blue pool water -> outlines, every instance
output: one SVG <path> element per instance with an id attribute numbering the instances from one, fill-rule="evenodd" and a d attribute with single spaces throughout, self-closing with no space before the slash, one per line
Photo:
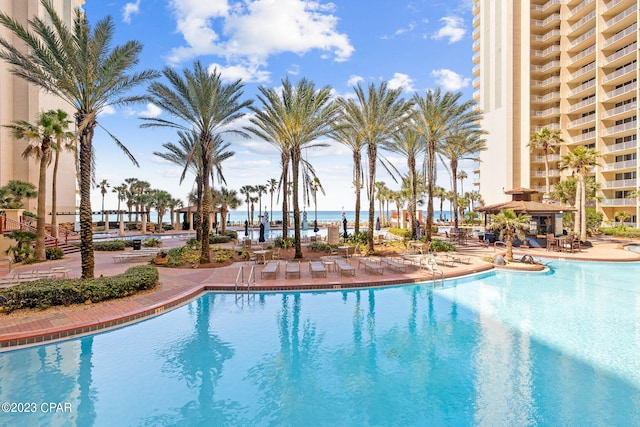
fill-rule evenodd
<path id="1" fill-rule="evenodd" d="M 158 425 L 344 426 L 359 425 L 545 426 L 640 425 L 640 286 L 637 281 L 638 263 L 552 262 L 550 273 L 490 273 L 449 282 L 435 289 L 428 284 L 380 289 L 308 293 L 262 294 L 236 301 L 233 295 L 212 293 L 154 319 L 98 335 L 0 354 L 0 402 L 37 403 L 36 414 L 1 413 L 0 424 L 105 426 Z M 69 404 L 70 412 L 43 413 L 41 403 Z"/>

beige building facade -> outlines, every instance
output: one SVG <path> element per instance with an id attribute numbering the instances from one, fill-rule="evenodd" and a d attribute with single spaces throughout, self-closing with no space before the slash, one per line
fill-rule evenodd
<path id="1" fill-rule="evenodd" d="M 638 24 L 640 13 L 637 0 L 473 0 L 474 98 L 484 112 L 483 128 L 488 131 L 487 139 L 488 151 L 481 153 L 479 189 L 487 205 L 506 200 L 503 191 L 524 186 L 545 192 L 545 167 L 542 152 L 531 152 L 527 146 L 531 135 L 544 127 L 559 129 L 565 142 L 558 153 L 549 156 L 550 163 L 549 174 L 552 186 L 568 173 L 559 169 L 560 157 L 579 145 L 595 149 L 603 155 L 593 173 L 601 188 L 596 208 L 604 214 L 605 221 L 614 221 L 617 212 L 629 213 L 628 222 L 638 227 L 640 211 L 637 199 L 629 196 L 638 189 L 638 65 Z"/>
<path id="2" fill-rule="evenodd" d="M 24 159 L 22 154 L 28 143 L 21 140 L 17 141 L 12 138 L 10 130 L 4 127 L 18 120 L 24 120 L 35 124 L 40 113 L 53 109 L 63 109 L 69 113 L 69 119 L 73 120 L 73 108 L 56 97 L 47 93 L 15 76 L 10 71 L 12 66 L 0 60 L 0 186 L 4 186 L 11 180 L 28 181 L 37 186 L 39 172 L 38 163 L 34 158 Z M 57 206 L 58 222 L 75 222 L 75 215 L 60 215 L 60 213 L 75 213 L 79 204 L 79 195 L 73 154 L 68 151 L 61 151 L 58 177 Z M 38 16 L 44 19 L 44 10 L 40 4 L 40 0 L 0 0 L 0 10 L 26 25 L 28 19 Z M 54 4 L 60 16 L 71 25 L 74 7 L 82 5 L 85 0 L 54 0 Z M 53 164 L 48 168 L 47 183 L 47 199 L 46 203 L 47 223 L 51 220 L 51 190 Z M 35 214 L 37 206 L 36 198 L 26 201 L 25 209 Z M 3 27 L 0 27 L 0 35 L 5 39 L 10 40 L 14 39 L 11 33 Z M 73 121 L 69 129 L 74 130 Z"/>

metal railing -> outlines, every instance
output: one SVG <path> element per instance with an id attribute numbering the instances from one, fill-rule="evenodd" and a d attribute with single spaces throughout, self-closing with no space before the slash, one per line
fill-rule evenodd
<path id="1" fill-rule="evenodd" d="M 255 266 L 253 265 L 251 266 L 246 282 L 245 281 L 245 273 L 244 269 L 249 265 L 242 265 L 239 270 L 235 282 L 234 291 L 237 297 L 238 289 L 246 285 L 247 295 L 250 291 L 250 287 L 255 284 Z"/>

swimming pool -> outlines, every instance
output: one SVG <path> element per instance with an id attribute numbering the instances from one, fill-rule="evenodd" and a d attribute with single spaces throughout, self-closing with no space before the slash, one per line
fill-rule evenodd
<path id="1" fill-rule="evenodd" d="M 233 295 L 209 293 L 181 308 L 144 322 L 93 336 L 0 354 L 0 402 L 70 403 L 70 412 L 28 414 L 1 414 L 1 425 L 31 424 L 60 425 L 66 422 L 76 425 L 442 425 L 640 425 L 640 287 L 635 285 L 639 263 L 552 262 L 548 274 L 498 272 L 447 282 L 446 286 L 416 285 L 378 289 L 258 295 L 236 301 Z"/>

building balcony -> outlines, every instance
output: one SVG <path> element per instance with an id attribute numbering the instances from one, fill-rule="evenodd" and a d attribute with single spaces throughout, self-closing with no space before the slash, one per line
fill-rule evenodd
<path id="1" fill-rule="evenodd" d="M 480 75 L 480 65 L 477 65 L 472 68 L 472 72 L 473 76 L 477 76 L 476 77 Z"/>
<path id="2" fill-rule="evenodd" d="M 480 85 L 480 79 L 478 78 L 474 78 L 472 82 L 472 87 L 475 89 L 479 89 Z"/>
<path id="3" fill-rule="evenodd" d="M 585 79 L 593 76 L 589 75 L 591 74 L 595 75 L 596 65 L 595 61 L 584 66 L 570 75 L 566 83 L 571 83 L 580 78 L 584 80 Z"/>
<path id="4" fill-rule="evenodd" d="M 596 13 L 595 9 L 591 12 L 585 16 L 577 22 L 575 24 L 571 25 L 569 31 L 569 35 L 579 30 L 585 25 L 591 22 L 591 21 L 595 21 Z"/>
<path id="5" fill-rule="evenodd" d="M 551 24 L 560 22 L 560 15 L 559 13 L 555 13 L 542 20 L 532 19 L 531 21 L 531 25 L 540 28 L 544 28 Z"/>
<path id="6" fill-rule="evenodd" d="M 632 188 L 636 188 L 637 184 L 637 179 L 627 179 L 623 180 L 604 181 L 601 185 L 602 189 L 613 189 Z"/>
<path id="7" fill-rule="evenodd" d="M 604 66 L 615 66 L 617 62 L 621 64 L 627 62 L 634 59 L 637 48 L 637 42 L 635 42 L 616 52 L 606 57 L 605 58 Z"/>
<path id="8" fill-rule="evenodd" d="M 619 44 L 623 46 L 629 44 L 624 42 L 628 38 L 630 42 L 636 34 L 637 30 L 637 23 L 634 24 L 606 39 L 603 45 L 603 49 L 613 48 L 617 47 L 615 45 Z"/>
<path id="9" fill-rule="evenodd" d="M 578 119 L 569 122 L 568 124 L 568 128 L 574 128 L 594 123 L 596 118 L 596 114 L 590 114 L 590 115 L 582 117 Z"/>
<path id="10" fill-rule="evenodd" d="M 617 80 L 618 83 L 629 79 L 625 77 L 630 73 L 637 71 L 637 62 L 633 62 L 620 69 L 605 75 L 602 82 L 604 84 L 615 84 Z"/>
<path id="11" fill-rule="evenodd" d="M 593 61 L 595 59 L 596 45 L 592 45 L 571 57 L 570 56 L 569 66 L 573 67 L 578 66 L 584 65 L 589 62 Z M 581 63 L 584 62 L 585 64 Z"/>
<path id="12" fill-rule="evenodd" d="M 638 146 L 638 141 L 629 141 L 610 145 L 604 145 L 601 150 L 602 155 L 618 155 L 624 153 L 625 151 L 629 151 L 636 150 Z"/>
<path id="13" fill-rule="evenodd" d="M 559 60 L 555 60 L 547 63 L 543 65 L 532 65 L 531 68 L 531 72 L 547 73 L 551 71 L 552 70 L 561 68 L 560 67 L 560 62 Z"/>
<path id="14" fill-rule="evenodd" d="M 560 46 L 559 44 L 555 44 L 551 46 L 542 51 L 538 50 L 533 50 L 532 53 L 533 56 L 541 58 L 544 58 L 548 56 L 553 53 L 560 52 L 561 50 Z"/>
<path id="15" fill-rule="evenodd" d="M 542 12 L 542 13 L 555 11 L 560 9 L 561 0 L 550 0 L 549 1 L 542 5 L 538 5 L 532 4 L 531 7 L 531 11 L 538 12 Z"/>
<path id="16" fill-rule="evenodd" d="M 585 7 L 592 5 L 594 2 L 594 0 L 585 0 L 570 10 L 570 16 L 576 18 L 576 19 L 580 17 L 580 15 L 585 13 L 589 10 Z"/>
<path id="17" fill-rule="evenodd" d="M 559 100 L 560 98 L 560 92 L 554 92 L 541 96 L 532 96 L 531 99 L 532 102 L 544 103 L 549 102 L 553 100 Z"/>
<path id="18" fill-rule="evenodd" d="M 531 80 L 532 87 L 539 88 L 548 88 L 551 86 L 557 86 L 560 84 L 561 80 L 559 76 L 552 76 L 542 81 L 536 80 Z"/>
<path id="19" fill-rule="evenodd" d="M 636 206 L 637 202 L 636 198 L 605 198 L 600 201 L 601 206 Z"/>
<path id="20" fill-rule="evenodd" d="M 605 128 L 603 136 L 613 136 L 631 130 L 635 131 L 637 128 L 637 119 L 629 122 Z"/>
<path id="21" fill-rule="evenodd" d="M 559 177 L 561 172 L 557 169 L 549 169 L 549 172 L 547 176 L 547 173 L 543 170 L 531 171 L 531 175 L 530 176 L 534 178 L 545 178 L 546 176 L 553 177 Z"/>
<path id="22" fill-rule="evenodd" d="M 584 96 L 584 92 L 596 87 L 596 80 L 591 80 L 573 89 L 568 93 L 568 97 L 571 97 Z"/>
<path id="23" fill-rule="evenodd" d="M 580 110 L 586 110 L 586 109 L 595 105 L 596 97 L 595 99 L 595 96 L 588 99 L 579 102 L 574 104 L 571 104 L 568 110 L 569 113 L 577 112 Z"/>
<path id="24" fill-rule="evenodd" d="M 568 51 L 571 52 L 582 49 L 586 48 L 588 46 L 593 44 L 593 40 L 595 39 L 596 30 L 597 29 L 593 28 L 579 36 L 570 43 Z"/>
<path id="25" fill-rule="evenodd" d="M 626 169 L 632 169 L 637 168 L 637 158 L 636 159 L 624 161 L 609 163 L 602 166 L 602 171 L 605 172 L 616 171 L 620 171 Z"/>
<path id="26" fill-rule="evenodd" d="M 533 110 L 532 112 L 532 116 L 535 117 L 539 118 L 546 117 L 554 115 L 559 115 L 560 113 L 560 108 L 558 107 L 555 107 L 544 110 Z"/>
<path id="27" fill-rule="evenodd" d="M 621 97 L 630 93 L 635 93 L 637 88 L 637 81 L 605 93 L 603 101 L 611 101 L 616 98 Z"/>
<path id="28" fill-rule="evenodd" d="M 479 64 L 481 55 L 480 56 L 480 52 L 476 52 L 472 57 L 472 60 L 473 64 Z"/>
<path id="29" fill-rule="evenodd" d="M 475 15 L 472 21 L 473 27 L 478 27 L 480 24 L 480 15 Z"/>
<path id="30" fill-rule="evenodd" d="M 560 128 L 560 124 L 558 123 L 548 123 L 550 124 L 535 126 L 531 128 L 532 133 L 537 132 L 538 132 L 544 128 L 547 128 L 553 130 L 559 130 Z"/>
<path id="31" fill-rule="evenodd" d="M 622 9 L 622 4 L 628 0 L 611 0 L 605 5 L 604 12 L 606 14 L 615 14 L 619 13 Z M 621 10 L 616 10 L 616 9 L 620 9 Z"/>
<path id="32" fill-rule="evenodd" d="M 587 142 L 596 138 L 596 133 L 595 131 L 591 131 L 583 134 L 576 135 L 571 137 L 572 142 L 571 140 L 570 144 L 583 143 Z"/>
<path id="33" fill-rule="evenodd" d="M 549 163 L 556 162 L 560 161 L 561 157 L 559 153 L 555 153 L 553 154 L 549 154 L 547 157 Z M 530 161 L 533 163 L 544 163 L 545 161 L 545 156 L 543 155 L 538 155 L 534 156 L 531 156 Z"/>
<path id="34" fill-rule="evenodd" d="M 635 17 L 637 9 L 637 3 L 634 3 L 628 8 L 614 17 L 609 20 L 605 22 L 605 30 L 609 31 L 614 29 L 615 26 L 619 25 L 624 28 L 624 24 L 630 25 Z"/>
<path id="35" fill-rule="evenodd" d="M 637 102 L 635 101 L 630 103 L 626 104 L 604 111 L 603 115 L 603 119 L 612 119 L 620 115 L 637 109 Z"/>
<path id="36" fill-rule="evenodd" d="M 554 29 L 550 31 L 543 35 L 532 35 L 532 41 L 543 43 L 546 43 L 556 38 L 559 40 L 559 39 L 561 35 L 560 29 Z"/>

